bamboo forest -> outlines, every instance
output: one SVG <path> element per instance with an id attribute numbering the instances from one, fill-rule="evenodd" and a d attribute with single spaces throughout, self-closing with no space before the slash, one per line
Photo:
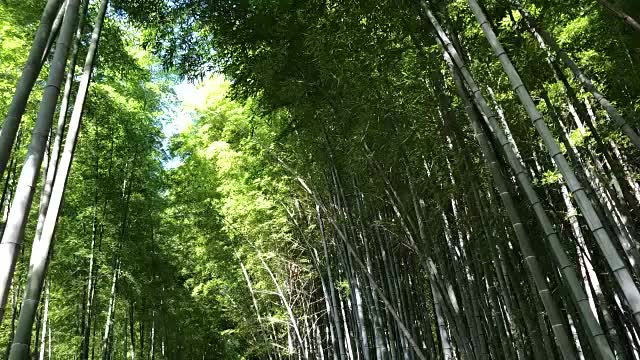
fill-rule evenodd
<path id="1" fill-rule="evenodd" d="M 0 360 L 411 360 L 640 359 L 640 0 L 0 0 Z"/>

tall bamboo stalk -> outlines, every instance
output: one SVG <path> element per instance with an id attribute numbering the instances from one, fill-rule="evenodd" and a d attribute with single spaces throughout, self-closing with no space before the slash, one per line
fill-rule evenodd
<path id="1" fill-rule="evenodd" d="M 626 121 L 611 102 L 601 93 L 593 82 L 579 67 L 557 43 L 552 36 L 539 26 L 528 12 L 523 7 L 520 0 L 512 0 L 518 9 L 530 31 L 535 35 L 539 36 L 539 41 L 543 49 L 546 50 L 551 58 L 559 57 L 562 62 L 570 69 L 575 79 L 581 84 L 585 91 L 591 93 L 596 100 L 607 112 L 616 125 L 630 140 L 640 150 L 640 136 Z M 602 2 L 606 0 L 597 0 Z"/>
<path id="2" fill-rule="evenodd" d="M 517 156 L 506 135 L 498 123 L 495 113 L 491 110 L 461 57 L 438 22 L 424 2 L 422 2 L 424 12 L 436 30 L 438 38 L 442 43 L 445 52 L 445 56 L 449 56 L 459 70 L 474 101 L 488 123 L 490 129 L 496 137 L 517 180 L 533 209 L 537 219 L 544 232 L 555 260 L 563 276 L 564 281 L 581 316 L 589 332 L 592 346 L 599 351 L 602 357 L 608 359 L 612 358 L 612 354 L 604 333 L 589 305 L 588 298 L 577 277 L 575 269 L 562 246 L 557 232 L 542 205 L 542 201 L 535 191 L 525 167 Z"/>
<path id="3" fill-rule="evenodd" d="M 640 32 L 640 24 L 633 18 L 620 9 L 610 2 L 606 0 L 597 0 L 602 6 L 620 18 L 635 31 Z"/>
<path id="4" fill-rule="evenodd" d="M 3 174 L 8 163 L 21 120 L 23 114 L 25 110 L 29 96 L 41 70 L 42 62 L 41 60 L 44 53 L 52 26 L 60 7 L 62 0 L 48 0 L 46 4 L 31 48 L 24 69 L 16 87 L 16 91 L 9 106 L 5 119 L 0 130 L 0 178 Z M 1 312 L 1 308 L 5 306 L 0 303 L 0 320 L 2 319 Z"/>
<path id="5" fill-rule="evenodd" d="M 561 350 L 565 359 L 571 359 L 576 358 L 568 332 L 563 323 L 559 308 L 549 289 L 546 278 L 536 257 L 526 229 L 521 221 L 520 216 L 494 151 L 486 136 L 485 131 L 482 127 L 479 112 L 472 105 L 463 87 L 461 80 L 457 75 L 456 84 L 463 99 L 477 139 L 491 173 L 494 183 L 511 222 L 523 256 L 534 280 L 537 291 L 543 303 L 556 338 L 557 344 Z"/>
<path id="6" fill-rule="evenodd" d="M 534 102 L 503 47 L 497 38 L 483 11 L 475 0 L 468 0 L 469 5 L 492 48 L 500 61 L 510 81 L 513 88 L 524 107 L 533 125 L 543 141 L 550 155 L 575 199 L 604 256 L 620 287 L 632 311 L 637 323 L 640 325 L 640 291 L 634 282 L 629 270 L 620 256 L 617 252 L 613 242 L 596 212 L 593 205 L 587 195 L 583 186 L 578 180 L 562 152 L 553 135 L 545 123 L 543 117 L 537 109 Z"/>
<path id="7" fill-rule="evenodd" d="M 4 312 L 10 284 L 15 268 L 18 253 L 23 241 L 25 228 L 32 203 L 35 187 L 40 171 L 60 90 L 60 86 L 64 77 L 64 70 L 66 65 L 68 52 L 76 24 L 79 0 L 70 0 L 67 6 L 66 12 L 45 89 L 23 167 L 20 175 L 0 246 L 0 320 Z M 5 150 L 0 150 L 3 155 Z"/>
<path id="8" fill-rule="evenodd" d="M 69 128 L 62 156 L 56 176 L 48 209 L 39 243 L 33 249 L 30 262 L 32 265 L 29 272 L 27 289 L 20 314 L 18 329 L 24 336 L 20 339 L 16 338 L 11 350 L 16 346 L 16 360 L 24 357 L 24 350 L 28 349 L 29 339 L 36 309 L 40 299 L 42 288 L 48 265 L 49 253 L 51 248 L 59 214 L 80 128 L 83 109 L 90 81 L 108 1 L 109 0 L 101 0 L 88 51 L 82 76 L 76 97 L 74 109 L 70 119 Z M 75 11 L 77 12 L 78 0 L 68 0 L 71 7 L 75 2 Z"/>
<path id="9" fill-rule="evenodd" d="M 90 0 L 82 0 L 82 8 L 80 13 L 67 72 L 66 76 L 64 89 L 54 138 L 51 150 L 50 160 L 45 175 L 44 186 L 41 195 L 38 214 L 38 220 L 34 240 L 34 244 L 40 240 L 40 237 L 50 199 L 54 179 L 57 171 L 60 154 L 62 147 L 62 140 L 68 112 L 76 64 L 79 53 L 80 43 L 83 33 L 84 22 Z"/>

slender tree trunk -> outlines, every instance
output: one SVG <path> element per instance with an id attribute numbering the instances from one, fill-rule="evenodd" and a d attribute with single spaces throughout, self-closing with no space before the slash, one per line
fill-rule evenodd
<path id="1" fill-rule="evenodd" d="M 16 338 L 15 346 L 20 349 L 28 347 L 35 311 L 41 295 L 44 279 L 48 265 L 48 256 L 52 244 L 59 213 L 78 136 L 83 108 L 90 80 L 99 39 L 106 11 L 108 0 L 101 0 L 100 6 L 88 51 L 84 69 L 70 122 L 66 141 L 59 167 L 55 180 L 51 198 L 39 243 L 33 247 L 31 258 L 32 267 L 29 272 L 27 290 L 21 311 L 18 331 L 22 333 L 22 338 Z M 69 0 L 69 6 L 74 4 L 74 10 L 77 15 L 77 0 Z M 17 354 L 15 359 L 22 359 L 21 355 Z M 63 33 L 66 31 L 63 24 Z"/>
<path id="2" fill-rule="evenodd" d="M 444 360 L 448 360 L 453 359 L 453 355 L 449 340 L 446 323 L 441 309 L 441 300 L 442 298 L 435 285 L 435 279 L 432 275 L 432 280 L 433 284 L 431 287 L 432 295 L 439 334 L 440 344 L 443 357 Z"/>
<path id="3" fill-rule="evenodd" d="M 533 247 L 521 220 L 507 184 L 506 180 L 503 176 L 494 151 L 487 139 L 484 130 L 481 126 L 479 114 L 471 108 L 469 113 L 477 139 L 481 146 L 485 159 L 491 171 L 494 183 L 505 207 L 508 215 L 512 223 L 513 228 L 519 243 L 522 254 L 534 280 L 537 292 L 542 300 L 550 322 L 556 336 L 558 346 L 563 352 L 565 359 L 572 359 L 576 356 L 572 351 L 572 347 L 568 333 L 562 322 L 559 308 L 556 302 L 553 298 L 549 289 L 545 274 L 542 272 L 541 267 L 533 251 Z M 467 106 L 471 107 L 471 103 L 467 100 Z"/>
<path id="4" fill-rule="evenodd" d="M 129 321 L 130 343 L 130 356 L 131 360 L 135 360 L 135 331 L 134 310 L 134 306 L 130 302 L 129 307 Z"/>
<path id="5" fill-rule="evenodd" d="M 45 172 L 44 186 L 41 194 L 36 231 L 34 238 L 34 244 L 40 240 L 41 233 L 49 203 L 55 175 L 57 171 L 60 154 L 62 147 L 62 139 L 66 122 L 76 64 L 79 52 L 80 44 L 82 37 L 85 17 L 88 9 L 89 0 L 81 0 L 82 5 L 72 47 L 71 55 L 66 76 L 64 90 L 59 112 L 59 115 L 48 166 Z"/>
<path id="6" fill-rule="evenodd" d="M 371 291 L 372 286 L 369 282 L 369 288 L 365 293 L 365 297 L 373 323 L 373 332 L 374 344 L 376 351 L 376 360 L 382 360 L 386 358 L 387 348 L 383 336 L 383 330 L 378 307 L 378 299 L 376 293 Z M 368 235 L 362 222 L 364 216 L 363 211 L 364 206 L 361 202 L 360 199 L 364 200 L 364 195 L 360 194 L 357 204 L 358 205 L 359 223 L 361 234 L 361 238 L 365 251 L 365 262 L 367 266 L 367 272 L 373 273 L 373 269 L 369 245 Z M 432 338 L 429 333 L 427 337 L 428 342 L 430 339 L 430 348 L 433 352 L 433 345 Z"/>
<path id="7" fill-rule="evenodd" d="M 122 359 L 124 360 L 128 360 L 128 352 L 129 354 L 128 345 L 128 331 L 127 324 L 129 319 L 126 314 L 126 308 L 125 310 L 125 314 L 123 318 L 123 325 L 122 340 L 123 338 L 122 347 Z"/>
<path id="8" fill-rule="evenodd" d="M 533 278 L 539 295 L 542 300 L 555 333 L 558 346 L 563 350 L 564 356 L 567 359 L 575 358 L 567 330 L 563 325 L 558 305 L 551 295 L 543 272 L 534 253 L 530 240 L 521 220 L 507 184 L 506 180 L 502 174 L 501 169 L 491 145 L 488 141 L 480 122 L 480 116 L 477 110 L 474 109 L 467 96 L 460 79 L 456 79 L 460 95 L 466 100 L 465 104 L 468 114 L 473 126 L 476 137 L 481 146 L 482 151 L 493 178 L 494 183 L 506 209 L 519 243 L 520 248 L 528 268 Z"/>
<path id="9" fill-rule="evenodd" d="M 139 321 L 139 327 L 140 347 L 140 352 L 139 350 L 141 360 L 144 360 L 145 356 L 144 350 L 145 340 L 145 335 L 144 320 L 143 322 L 141 318 L 141 321 Z M 143 309 L 145 309 L 144 302 L 143 303 Z"/>
<path id="10" fill-rule="evenodd" d="M 502 65 L 510 81 L 513 88 L 524 107 L 533 125 L 544 142 L 550 155 L 567 184 L 584 216 L 587 223 L 597 240 L 598 244 L 617 280 L 626 300 L 629 304 L 638 324 L 640 324 L 640 291 L 634 282 L 630 272 L 617 252 L 613 243 L 601 220 L 597 215 L 593 205 L 587 195 L 584 188 L 575 175 L 552 134 L 545 123 L 544 119 L 537 109 L 534 102 L 509 58 L 496 36 L 481 8 L 475 0 L 468 0 L 469 5 L 476 16 L 478 22 L 495 53 Z"/>
<path id="11" fill-rule="evenodd" d="M 640 32 L 640 25 L 637 21 L 627 14 L 610 2 L 606 0 L 597 0 L 603 7 L 607 9 L 615 15 L 620 18 L 635 31 Z"/>
<path id="12" fill-rule="evenodd" d="M 151 360 L 155 360 L 155 310 L 153 310 L 152 313 L 152 323 L 150 341 L 149 359 Z"/>
<path id="13" fill-rule="evenodd" d="M 16 87 L 16 91 L 9 106 L 4 122 L 0 131 L 0 176 L 2 176 L 8 163 L 11 152 L 21 120 L 23 114 L 25 110 L 29 96 L 40 72 L 42 64 L 41 60 L 50 34 L 52 25 L 60 8 L 62 0 L 48 0 L 46 4 L 26 63 L 21 76 Z M 5 303 L 0 303 L 0 321 L 2 318 L 1 313 Z"/>
<path id="14" fill-rule="evenodd" d="M 346 359 L 346 352 L 344 346 L 345 342 L 339 320 L 337 309 L 337 304 L 333 276 L 331 271 L 330 260 L 327 243 L 325 235 L 323 223 L 320 212 L 320 208 L 316 205 L 316 209 L 317 219 L 319 227 L 326 267 L 328 288 L 330 299 L 330 311 L 329 315 L 335 331 L 338 348 L 338 355 L 339 359 Z"/>
<path id="15" fill-rule="evenodd" d="M 96 257 L 96 242 L 98 235 L 100 225 L 98 221 L 97 210 L 98 212 L 98 190 L 97 186 L 98 168 L 98 160 L 96 157 L 96 186 L 94 190 L 94 205 L 93 214 L 92 235 L 90 247 L 89 263 L 87 285 L 87 292 L 84 316 L 83 314 L 84 321 L 81 360 L 88 360 L 90 336 L 93 313 L 93 302 L 95 291 L 95 284 L 94 277 Z"/>
<path id="16" fill-rule="evenodd" d="M 636 131 L 629 125 L 613 105 L 604 96 L 596 87 L 591 79 L 585 75 L 577 65 L 558 45 L 552 37 L 535 23 L 532 17 L 522 6 L 519 0 L 513 0 L 525 20 L 527 25 L 534 34 L 538 36 L 541 47 L 548 52 L 553 59 L 554 55 L 547 47 L 548 46 L 572 72 L 574 77 L 582 86 L 587 92 L 591 93 L 598 102 L 607 112 L 616 125 L 632 142 L 636 147 L 640 149 L 640 137 Z M 597 0 L 603 3 L 609 3 L 605 0 Z"/>
<path id="17" fill-rule="evenodd" d="M 45 352 L 45 348 L 46 338 L 48 327 L 47 329 L 48 323 L 49 306 L 50 296 L 50 281 L 47 281 L 45 293 L 44 313 L 42 323 L 42 329 L 41 346 L 39 356 L 39 360 L 44 360 Z"/>
<path id="18" fill-rule="evenodd" d="M 119 259 L 116 259 L 113 267 L 113 271 L 111 288 L 108 308 L 107 309 L 106 317 L 105 328 L 102 341 L 102 360 L 108 360 L 110 357 L 111 339 L 113 331 L 113 315 L 115 311 L 115 304 L 116 296 L 117 282 L 119 275 L 120 263 Z"/>
<path id="19" fill-rule="evenodd" d="M 329 218 L 331 223 L 339 237 L 344 243 L 348 251 L 354 259 L 356 263 L 374 285 L 373 290 L 378 292 L 381 300 L 385 303 L 387 309 L 396 322 L 402 335 L 407 341 L 417 357 L 421 360 L 426 360 L 426 358 L 404 323 L 389 299 L 384 294 L 378 286 L 370 273 L 366 272 L 366 267 L 359 258 L 356 252 L 336 222 L 330 217 Z M 329 214 L 325 207 L 307 185 L 302 178 L 296 176 L 297 179 L 303 187 L 309 194 L 324 213 Z"/>
<path id="20" fill-rule="evenodd" d="M 63 78 L 69 47 L 76 24 L 79 0 L 70 0 L 57 44 L 46 87 L 44 91 L 32 137 L 18 182 L 6 225 L 0 245 L 0 320 L 2 317 L 7 298 L 9 286 L 14 273 L 17 257 L 23 241 L 25 228 L 32 202 L 36 183 L 39 175 L 58 98 L 60 85 Z M 2 149 L 0 153 L 4 154 Z"/>
<path id="21" fill-rule="evenodd" d="M 48 350 L 47 352 L 48 356 L 48 360 L 49 360 L 53 359 L 52 344 L 52 330 L 51 326 L 49 326 L 48 339 Z"/>
<path id="22" fill-rule="evenodd" d="M 534 210 L 536 216 L 546 236 L 553 254 L 574 302 L 589 332 L 593 348 L 598 350 L 602 358 L 611 359 L 612 353 L 603 331 L 590 308 L 586 294 L 577 277 L 575 269 L 563 249 L 558 235 L 547 215 L 540 199 L 533 188 L 526 169 L 518 159 L 508 139 L 497 123 L 496 118 L 484 99 L 473 78 L 465 66 L 464 62 L 453 46 L 435 18 L 422 2 L 424 9 L 429 19 L 436 29 L 445 49 L 445 56 L 449 53 L 462 74 L 465 81 L 469 86 L 474 99 L 479 109 L 485 116 L 491 129 L 503 150 L 517 180 Z M 614 255 L 617 255 L 614 248 Z"/>
<path id="23" fill-rule="evenodd" d="M 236 254 L 236 256 L 238 260 L 241 267 L 242 272 L 248 287 L 252 300 L 253 305 L 256 312 L 256 316 L 259 323 L 261 323 L 262 320 L 257 300 L 254 292 L 253 287 L 246 268 L 244 264 L 241 260 L 239 256 Z"/>
<path id="24" fill-rule="evenodd" d="M 15 188 L 15 183 L 17 164 L 15 157 L 11 159 L 11 160 L 4 184 L 2 195 L 0 199 L 0 204 L 2 215 L 0 219 L 0 240 L 3 235 L 11 204 L 13 195 Z M 19 149 L 21 140 L 21 133 L 18 133 L 16 142 Z M 2 321 L 2 317 L 0 315 L 0 322 Z M 2 311 L 0 308 L 0 314 Z"/>
<path id="25" fill-rule="evenodd" d="M 69 0 L 64 0 L 58 11 L 56 16 L 52 24 L 51 28 L 41 60 L 41 67 L 43 66 L 47 59 L 60 30 L 64 16 L 65 11 L 68 1 Z"/>
<path id="26" fill-rule="evenodd" d="M 5 358 L 8 360 L 11 349 L 11 345 L 15 336 L 16 322 L 18 315 L 19 303 L 21 299 L 20 295 L 22 292 L 22 273 L 12 285 L 12 295 L 11 316 L 9 328 L 9 335 L 6 349 L 5 354 Z"/>
<path id="27" fill-rule="evenodd" d="M 282 289 L 277 279 L 269 267 L 264 260 L 258 249 L 256 249 L 259 258 L 263 266 L 269 275 L 276 288 L 278 294 L 289 317 L 290 324 L 294 331 L 296 339 L 305 357 L 308 357 L 307 350 L 305 347 L 305 344 L 302 339 L 301 333 L 299 329 L 298 322 L 297 318 L 293 312 L 293 310 Z"/>
<path id="28" fill-rule="evenodd" d="M 31 350 L 31 359 L 35 359 L 39 358 L 40 342 L 41 338 L 40 334 L 41 334 L 43 319 L 43 307 L 40 305 L 36 314 L 35 334 L 34 335 L 35 339 L 33 347 Z M 46 173 L 48 169 L 50 164 L 49 157 L 50 148 L 51 134 L 50 135 L 45 150 L 42 167 L 44 172 Z M 43 180 L 42 187 L 45 188 L 44 178 Z M 46 335 L 42 332 L 42 336 Z M 24 249 L 22 251 L 24 254 Z"/>

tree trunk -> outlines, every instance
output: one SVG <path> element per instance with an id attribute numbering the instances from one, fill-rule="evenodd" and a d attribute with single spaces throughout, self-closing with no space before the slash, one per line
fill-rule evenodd
<path id="1" fill-rule="evenodd" d="M 411 334 L 390 301 L 375 282 L 371 274 L 366 271 L 366 267 L 359 258 L 356 252 L 334 219 L 329 216 L 329 219 L 335 231 L 346 246 L 347 250 L 353 258 L 356 263 L 369 279 L 374 286 L 372 290 L 378 292 L 380 298 L 386 306 L 389 312 L 396 322 L 402 335 L 407 341 L 417 357 L 421 360 L 426 360 L 426 359 L 415 339 L 411 335 Z M 298 181 L 309 194 L 324 213 L 329 215 L 328 211 L 306 184 L 303 179 L 294 174 Z"/>
<path id="2" fill-rule="evenodd" d="M 45 352 L 45 348 L 46 338 L 48 327 L 47 329 L 48 323 L 49 304 L 50 296 L 50 281 L 47 281 L 45 295 L 44 311 L 42 323 L 42 329 L 41 346 L 39 356 L 39 360 L 44 360 Z"/>
<path id="3" fill-rule="evenodd" d="M 87 285 L 86 300 L 83 317 L 84 321 L 83 328 L 83 334 L 81 360 L 88 360 L 90 336 L 93 313 L 93 301 L 96 287 L 94 277 L 95 268 L 97 268 L 96 264 L 96 242 L 98 235 L 100 225 L 98 219 L 97 213 L 98 209 L 98 190 L 97 184 L 94 189 L 94 194 L 92 234 L 90 249 Z M 96 174 L 95 176 L 96 184 L 98 179 L 98 159 L 96 156 L 95 167 Z"/>
<path id="4" fill-rule="evenodd" d="M 638 32 L 640 32 L 640 25 L 637 21 L 617 7 L 613 4 L 606 0 L 598 0 L 599 3 L 604 7 L 614 14 L 619 17 L 628 25 L 633 29 Z"/>
<path id="5" fill-rule="evenodd" d="M 134 306 L 130 302 L 129 307 L 129 316 L 130 348 L 130 356 L 131 360 L 135 360 L 135 331 L 134 310 Z"/>
<path id="6" fill-rule="evenodd" d="M 51 248 L 60 209 L 78 136 L 83 108 L 97 50 L 98 43 L 107 6 L 109 0 L 101 0 L 100 6 L 88 51 L 84 69 L 77 95 L 73 113 L 71 117 L 67 138 L 52 192 L 51 199 L 43 227 L 43 231 L 39 243 L 33 246 L 30 263 L 33 264 L 29 272 L 28 285 L 20 315 L 18 331 L 22 331 L 24 339 L 19 339 L 18 346 L 28 347 L 30 335 L 36 308 L 40 298 L 48 264 L 49 253 Z M 78 0 L 69 0 L 70 7 L 73 3 L 76 14 Z M 63 24 L 63 33 L 66 31 Z M 15 359 L 22 359 L 20 356 Z"/>
<path id="7" fill-rule="evenodd" d="M 277 279 L 269 267 L 264 260 L 258 249 L 256 247 L 257 254 L 263 266 L 269 275 L 276 288 L 278 294 L 284 307 L 287 312 L 290 322 L 290 324 L 294 331 L 296 339 L 306 358 L 308 357 L 307 350 L 303 341 L 299 327 L 297 318 L 293 312 L 293 310 L 286 298 L 284 293 Z"/>
<path id="8" fill-rule="evenodd" d="M 34 238 L 34 244 L 39 242 L 50 199 L 53 183 L 58 166 L 64 131 L 71 94 L 76 64 L 79 52 L 80 44 L 83 34 L 83 29 L 85 17 L 88 9 L 89 0 L 82 0 L 82 5 L 74 40 L 70 59 L 66 76 L 64 90 L 59 112 L 58 122 L 55 131 L 55 135 L 48 165 L 45 175 L 44 186 L 41 194 L 36 231 Z"/>
<path id="9" fill-rule="evenodd" d="M 17 258 L 24 236 L 24 232 L 32 202 L 36 183 L 38 178 L 58 98 L 60 85 L 63 78 L 69 47 L 76 24 L 79 0 L 70 0 L 57 44 L 46 87 L 44 91 L 37 118 L 13 200 L 0 246 L 0 319 L 2 318 L 10 284 L 15 268 Z M 0 154 L 4 154 L 4 150 L 0 150 Z M 15 136 L 15 131 L 11 136 Z"/>
<path id="10" fill-rule="evenodd" d="M 51 28 L 41 60 L 41 67 L 43 66 L 47 59 L 60 30 L 64 16 L 65 11 L 67 6 L 68 0 L 64 0 L 58 11 L 56 16 L 52 24 Z"/>
<path id="11" fill-rule="evenodd" d="M 511 83 L 513 89 L 523 105 L 533 125 L 544 142 L 550 155 L 564 179 L 569 189 L 572 193 L 589 227 L 596 238 L 601 250 L 617 280 L 622 291 L 633 312 L 636 322 L 640 325 L 640 291 L 634 282 L 630 272 L 618 253 L 609 235 L 597 214 L 581 183 L 579 182 L 551 132 L 545 123 L 544 119 L 537 109 L 533 100 L 490 25 L 478 3 L 474 0 L 467 0 L 487 39 L 501 63 Z"/>
<path id="12" fill-rule="evenodd" d="M 589 333 L 593 348 L 598 350 L 602 357 L 606 359 L 612 358 L 612 353 L 603 331 L 590 308 L 586 294 L 579 281 L 573 266 L 561 245 L 560 239 L 543 206 L 541 200 L 536 193 L 529 178 L 527 170 L 516 155 L 508 139 L 497 123 L 496 117 L 490 109 L 462 59 L 453 46 L 435 18 L 422 2 L 423 6 L 427 16 L 436 29 L 445 50 L 445 56 L 450 56 L 462 74 L 465 81 L 470 88 L 474 101 L 489 123 L 490 128 L 496 137 L 505 154 L 509 164 L 514 172 L 517 180 L 534 210 L 536 216 L 545 234 L 556 261 L 565 281 L 565 285 L 569 290 L 573 300 Z"/>
<path id="13" fill-rule="evenodd" d="M 119 259 L 116 259 L 113 267 L 113 271 L 111 289 L 109 300 L 106 316 L 105 328 L 102 341 L 102 360 L 108 360 L 110 356 L 111 341 L 110 340 L 112 336 L 113 330 L 113 315 L 115 311 L 115 304 L 116 296 L 117 282 L 119 275 L 120 263 Z"/>
<path id="14" fill-rule="evenodd" d="M 155 311 L 156 310 L 152 311 L 152 323 L 150 340 L 150 344 L 149 359 L 151 360 L 155 360 Z"/>
<path id="15" fill-rule="evenodd" d="M 0 177 L 4 174 L 22 117 L 25 110 L 29 96 L 41 70 L 42 62 L 41 60 L 51 31 L 52 25 L 60 8 L 61 0 L 48 0 L 45 7 L 26 63 L 19 81 L 16 87 L 16 91 L 9 106 L 4 122 L 0 131 Z M 0 309 L 0 321 L 2 318 L 1 313 L 4 306 L 2 303 Z"/>
<path id="16" fill-rule="evenodd" d="M 325 235 L 323 222 L 321 218 L 320 209 L 316 204 L 316 212 L 322 243 L 327 275 L 327 282 L 329 294 L 329 302 L 330 308 L 329 317 L 335 331 L 338 354 L 339 359 L 346 359 L 346 352 L 344 347 L 345 341 L 341 327 L 337 310 L 337 303 L 334 284 L 333 276 L 331 271 L 330 260 L 327 243 Z"/>
<path id="17" fill-rule="evenodd" d="M 519 11 L 525 20 L 527 25 L 534 34 L 538 36 L 542 48 L 551 55 L 553 54 L 545 46 L 550 46 L 552 50 L 560 59 L 572 72 L 574 77 L 582 86 L 586 91 L 591 93 L 598 102 L 607 112 L 616 125 L 632 142 L 640 150 L 640 137 L 636 131 L 629 125 L 617 110 L 598 90 L 590 78 L 587 77 L 577 65 L 546 31 L 538 26 L 534 21 L 530 14 L 522 7 L 519 0 L 511 0 L 514 1 Z M 603 3 L 609 3 L 605 0 L 597 0 Z"/>

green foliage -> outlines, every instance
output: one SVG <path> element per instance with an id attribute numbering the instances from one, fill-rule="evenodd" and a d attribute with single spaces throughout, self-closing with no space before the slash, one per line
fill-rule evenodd
<path id="1" fill-rule="evenodd" d="M 82 343 L 90 259 L 94 261 L 96 285 L 90 345 L 98 357 L 103 348 L 101 333 L 108 321 L 112 274 L 118 274 L 109 351 L 114 358 L 124 357 L 128 324 L 134 323 L 134 338 L 149 351 L 153 327 L 156 358 L 187 359 L 263 359 L 274 355 L 303 357 L 292 334 L 294 322 L 312 328 L 329 318 L 325 302 L 329 269 L 347 328 L 354 334 L 358 296 L 372 309 L 385 309 L 367 275 L 379 281 L 380 291 L 395 298 L 415 335 L 434 334 L 438 328 L 425 260 L 435 258 L 439 276 L 449 276 L 448 294 L 463 316 L 471 313 L 468 302 L 475 289 L 498 288 L 482 266 L 507 258 L 515 280 L 498 306 L 516 297 L 521 308 L 509 312 L 514 337 L 522 330 L 523 355 L 530 358 L 540 336 L 518 328 L 538 314 L 535 291 L 530 293 L 524 264 L 488 175 L 464 108 L 439 47 L 416 2 L 406 1 L 142 0 L 114 0 L 104 29 L 77 150 L 56 235 L 56 244 L 50 267 L 52 342 L 56 359 L 76 358 Z M 608 182 L 610 174 L 599 174 L 595 162 L 607 162 L 607 170 L 638 180 L 638 153 L 611 125 L 591 95 L 581 90 L 564 68 L 554 69 L 510 1 L 488 0 L 481 4 L 566 156 L 576 147 L 573 168 L 582 166 Z M 640 104 L 640 39 L 591 1 L 537 0 L 523 4 L 637 129 Z M 563 213 L 562 178 L 547 155 L 465 0 L 429 2 L 461 50 L 484 94 L 506 123 L 550 213 Z M 6 111 L 39 18 L 42 1 L 0 2 L 0 110 Z M 43 85 L 39 81 L 22 125 L 24 137 L 14 155 L 18 175 Z M 382 326 L 368 313 L 366 330 L 384 328 L 383 333 L 401 336 L 386 310 Z M 174 89 L 183 79 L 196 80 L 197 88 L 180 104 Z M 557 282 L 553 259 L 542 245 L 537 251 L 550 279 Z M 542 239 L 530 209 L 521 205 L 527 231 Z M 367 270 L 359 268 L 338 232 L 353 243 Z M 602 151 L 615 145 L 624 163 L 612 165 Z M 182 131 L 165 139 L 173 122 L 187 118 L 192 122 Z M 0 328 L 0 350 L 9 343 L 9 314 Z M 573 212 L 553 218 L 563 233 L 569 230 Z M 22 283 L 29 265 L 25 254 L 18 267 L 15 283 Z M 36 213 L 33 208 L 25 239 L 33 238 Z M 640 8 L 630 0 L 617 3 L 632 14 Z M 491 138 L 506 176 L 510 177 L 496 140 Z M 85 27 L 80 58 L 84 57 L 90 26 Z M 447 319 L 452 335 L 455 325 L 472 319 Z M 12 291 L 12 304 L 19 305 L 21 288 Z M 319 335 L 327 349 L 334 346 L 327 334 Z M 577 91 L 575 105 L 568 96 L 567 85 Z M 628 201 L 630 195 L 617 192 L 615 201 Z M 584 262 L 576 250 L 570 261 Z M 494 299 L 481 298 L 482 308 Z M 302 190 L 298 176 L 310 186 Z M 488 309 L 480 318 L 493 319 Z M 520 188 L 513 196 L 525 198 Z"/>
<path id="2" fill-rule="evenodd" d="M 253 118 L 249 105 L 244 106 L 227 98 L 229 84 L 219 76 L 215 76 L 201 84 L 196 95 L 196 103 L 192 105 L 197 115 L 194 123 L 171 141 L 173 154 L 181 159 L 181 164 L 170 172 L 171 189 L 168 194 L 169 203 L 167 220 L 176 232 L 172 235 L 182 243 L 182 250 L 190 265 L 183 268 L 181 272 L 194 299 L 217 311 L 221 327 L 211 327 L 211 318 L 207 318 L 207 328 L 218 333 L 218 337 L 227 345 L 219 356 L 229 358 L 258 356 L 266 349 L 259 328 L 268 324 L 255 324 L 256 316 L 246 284 L 242 282 L 239 261 L 243 262 L 251 275 L 254 289 L 261 300 L 260 304 L 278 303 L 273 294 L 274 286 L 261 264 L 260 257 L 271 263 L 274 268 L 280 269 L 281 253 L 291 244 L 290 225 L 279 203 L 285 200 L 288 189 L 286 177 L 278 180 L 278 170 L 266 159 L 263 151 L 256 143 L 257 139 L 248 137 Z M 261 309 L 262 316 L 287 317 L 276 304 Z M 263 130 L 252 128 L 256 137 L 270 136 Z M 278 253 L 269 253 L 265 249 L 277 249 Z M 273 325 L 282 326 L 282 320 Z"/>

